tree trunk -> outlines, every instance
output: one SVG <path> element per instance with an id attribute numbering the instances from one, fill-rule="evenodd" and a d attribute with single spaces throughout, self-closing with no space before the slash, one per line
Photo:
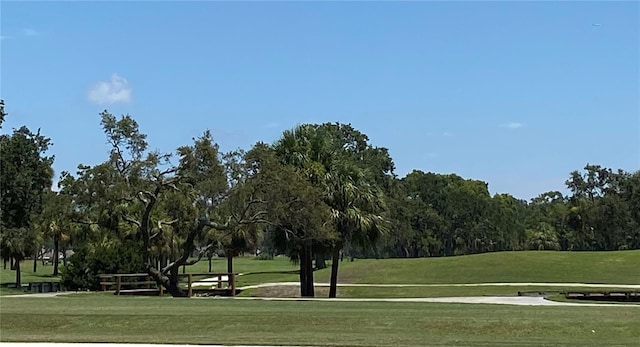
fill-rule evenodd
<path id="1" fill-rule="evenodd" d="M 315 297 L 314 278 L 313 259 L 311 246 L 309 246 L 308 253 L 308 260 L 307 264 L 308 268 L 308 277 L 307 275 L 308 291 L 310 297 Z"/>
<path id="2" fill-rule="evenodd" d="M 10 259 L 10 270 L 16 270 L 15 261 L 15 260 L 12 256 Z"/>
<path id="3" fill-rule="evenodd" d="M 229 274 L 233 273 L 233 253 L 231 252 L 225 252 L 227 256 L 227 271 Z"/>
<path id="4" fill-rule="evenodd" d="M 59 256 L 59 238 L 56 234 L 53 239 L 53 252 L 54 256 L 53 263 L 53 276 L 58 276 L 59 259 L 58 254 Z"/>
<path id="5" fill-rule="evenodd" d="M 161 255 L 160 257 L 159 255 L 159 260 L 160 264 L 159 268 L 163 268 L 167 266 L 170 261 L 175 261 L 172 259 L 168 259 L 166 255 Z"/>
<path id="6" fill-rule="evenodd" d="M 306 275 L 305 279 L 306 295 L 308 297 L 315 297 L 314 288 L 313 263 L 313 259 L 312 254 L 311 245 L 307 245 L 305 252 L 305 263 L 304 263 Z"/>
<path id="7" fill-rule="evenodd" d="M 4 258 L 3 261 L 3 269 L 6 270 L 7 268 L 8 259 L 6 258 Z"/>
<path id="8" fill-rule="evenodd" d="M 340 249 L 336 247 L 332 252 L 332 263 L 331 270 L 330 285 L 329 298 L 335 298 L 337 294 L 337 280 L 339 263 L 340 253 Z"/>
<path id="9" fill-rule="evenodd" d="M 61 248 L 62 252 L 63 266 L 67 267 L 67 250 L 65 246 L 64 246 Z"/>
<path id="10" fill-rule="evenodd" d="M 299 273 L 300 293 L 303 298 L 304 297 L 306 296 L 306 285 L 305 287 L 306 279 L 306 274 L 304 266 L 302 261 L 300 261 L 299 264 Z"/>
<path id="11" fill-rule="evenodd" d="M 299 269 L 300 291 L 302 297 L 308 296 L 307 295 L 307 289 L 306 285 L 307 281 L 306 277 L 307 277 L 306 267 L 304 263 L 305 256 L 304 254 L 305 250 L 304 246 L 300 251 L 299 256 L 299 265 L 300 271 Z"/>
<path id="12" fill-rule="evenodd" d="M 38 250 L 36 250 L 34 255 L 33 264 L 33 271 L 34 273 L 37 272 L 37 268 L 38 254 L 39 253 Z"/>
<path id="13" fill-rule="evenodd" d="M 212 256 L 209 256 L 208 259 L 208 270 L 209 268 L 208 272 L 211 273 L 212 271 Z"/>
<path id="14" fill-rule="evenodd" d="M 171 269 L 169 276 L 164 275 L 158 270 L 151 266 L 147 266 L 147 273 L 155 280 L 158 285 L 162 285 L 172 297 L 188 297 L 188 294 L 179 287 L 178 278 L 179 264 L 177 266 Z"/>
<path id="15" fill-rule="evenodd" d="M 324 256 L 324 254 L 317 254 L 315 257 L 315 266 L 316 270 L 324 269 L 327 268 L 326 262 Z"/>
<path id="16" fill-rule="evenodd" d="M 20 290 L 22 289 L 21 282 L 21 276 L 20 261 L 17 259 L 14 260 L 16 275 L 16 288 Z"/>

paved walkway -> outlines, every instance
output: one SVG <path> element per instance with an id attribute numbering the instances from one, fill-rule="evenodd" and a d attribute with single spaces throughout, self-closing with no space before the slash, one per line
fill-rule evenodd
<path id="1" fill-rule="evenodd" d="M 123 343 L 47 343 L 13 342 L 0 342 L 0 347 L 67 347 L 65 346 L 74 347 L 303 347 L 301 346 L 269 346 L 261 345 L 257 346 L 239 345 L 191 345 L 169 344 L 145 344 Z"/>
<path id="2" fill-rule="evenodd" d="M 528 286 L 533 287 L 537 286 L 542 287 L 573 287 L 596 288 L 609 288 L 640 289 L 640 285 L 618 284 L 565 283 L 531 283 L 523 282 L 521 283 L 483 283 L 451 284 L 338 284 L 339 287 L 470 287 L 493 286 L 520 286 L 518 287 Z M 295 286 L 299 285 L 299 282 L 275 282 L 273 283 L 266 283 L 241 287 L 237 288 L 242 290 L 278 286 Z M 328 283 L 314 283 L 315 286 L 320 287 L 327 287 L 331 285 Z"/>
<path id="3" fill-rule="evenodd" d="M 192 284 L 193 287 L 209 287 L 214 288 L 217 286 L 217 282 L 219 281 L 223 283 L 227 283 L 228 281 L 228 276 L 226 275 L 221 275 L 219 279 L 218 276 L 214 277 L 206 278 L 198 281 L 194 281 Z"/>
<path id="4" fill-rule="evenodd" d="M 543 297 L 535 296 L 478 296 L 476 297 L 448 297 L 426 298 L 281 298 L 259 297 L 243 297 L 229 298 L 225 297 L 224 299 L 241 300 L 287 301 L 302 301 L 343 302 L 402 302 L 425 303 L 449 303 L 472 304 L 495 304 L 506 305 L 529 306 L 572 306 L 595 307 L 630 307 L 640 309 L 640 304 L 592 303 L 581 303 L 559 302 L 548 300 Z"/>
<path id="5" fill-rule="evenodd" d="M 589 303 L 558 302 L 549 300 L 539 296 L 476 296 L 472 297 L 448 297 L 426 298 L 282 298 L 260 297 L 220 297 L 220 299 L 231 300 L 254 300 L 277 301 L 304 301 L 347 302 L 401 302 L 444 303 L 487 304 L 496 304 L 526 306 L 575 306 L 598 307 L 625 307 L 640 308 L 640 304 Z M 342 287 L 448 287 L 510 286 L 551 287 L 577 287 L 594 288 L 601 287 L 635 289 L 640 289 L 640 285 L 616 284 L 556 283 L 473 283 L 469 284 L 337 284 Z M 60 295 L 90 293 L 88 292 L 59 292 L 53 293 L 6 295 L 5 297 L 38 298 L 54 297 Z M 238 289 L 247 289 L 280 286 L 298 286 L 299 282 L 276 282 L 242 287 Z M 316 286 L 329 286 L 329 283 L 315 283 Z M 195 299 L 204 297 L 192 297 Z M 82 345 L 88 347 L 93 347 L 88 345 Z M 0 347 L 5 347 L 1 343 Z"/>

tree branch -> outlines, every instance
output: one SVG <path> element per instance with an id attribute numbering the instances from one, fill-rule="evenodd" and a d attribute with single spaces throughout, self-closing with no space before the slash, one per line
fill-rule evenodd
<path id="1" fill-rule="evenodd" d="M 200 250 L 197 258 L 190 261 L 185 262 L 183 265 L 186 266 L 190 266 L 195 264 L 202 259 L 205 254 L 212 248 L 213 248 L 213 244 L 207 245 L 204 249 Z"/>
<path id="2" fill-rule="evenodd" d="M 124 220 L 130 223 L 135 225 L 139 228 L 141 227 L 140 222 L 134 219 L 123 213 L 122 216 Z"/>
<path id="3" fill-rule="evenodd" d="M 148 200 L 144 197 L 144 193 L 143 191 L 139 191 L 137 195 L 137 197 L 142 203 L 147 204 L 148 202 Z"/>
<path id="4" fill-rule="evenodd" d="M 116 168 L 119 172 L 120 174 L 124 175 L 125 171 L 129 168 L 124 158 L 120 148 L 115 140 L 112 139 L 112 145 L 113 149 L 115 149 L 117 155 L 122 165 L 121 169 L 119 164 L 118 166 L 118 161 L 116 161 Z"/>
<path id="5" fill-rule="evenodd" d="M 154 240 L 163 234 L 164 230 L 162 227 L 164 225 L 172 225 L 177 222 L 178 222 L 178 219 L 174 219 L 174 220 L 168 222 L 162 221 L 158 221 L 157 223 L 158 227 L 158 231 L 154 233 L 154 234 L 150 236 L 150 241 L 152 241 Z"/>
<path id="6" fill-rule="evenodd" d="M 99 225 L 99 223 L 90 221 L 84 221 L 73 219 L 71 219 L 71 222 L 78 224 L 85 225 Z"/>
<path id="7" fill-rule="evenodd" d="M 197 235 L 203 230 L 205 226 L 210 226 L 217 223 L 206 221 L 200 221 L 196 227 L 191 230 L 186 239 L 184 245 L 183 253 L 181 257 L 175 261 L 169 264 L 162 269 L 162 273 L 164 274 L 168 273 L 171 269 L 184 265 L 192 265 L 196 262 L 200 260 L 204 255 L 213 245 L 211 244 L 204 249 L 200 251 L 198 257 L 196 261 L 187 261 L 189 256 L 192 252 L 194 248 L 194 242 Z"/>
<path id="8" fill-rule="evenodd" d="M 259 217 L 261 217 L 266 214 L 267 214 L 267 211 L 259 211 L 247 220 L 244 220 L 244 219 L 238 222 L 238 224 L 244 224 L 242 225 L 257 223 L 261 223 L 263 220 Z"/>
<path id="9" fill-rule="evenodd" d="M 198 222 L 201 223 L 202 227 L 208 226 L 215 229 L 223 231 L 227 231 L 231 229 L 230 223 L 231 217 L 229 217 L 229 219 L 223 224 L 218 223 L 207 220 L 208 221 L 202 221 Z"/>
<path id="10" fill-rule="evenodd" d="M 247 203 L 241 215 L 244 218 L 251 207 L 253 205 L 260 203 L 266 203 L 266 201 L 259 199 L 253 199 L 248 202 Z"/>

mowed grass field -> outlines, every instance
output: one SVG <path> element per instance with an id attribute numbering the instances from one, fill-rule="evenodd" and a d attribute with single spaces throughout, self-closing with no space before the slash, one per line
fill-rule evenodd
<path id="1" fill-rule="evenodd" d="M 612 284 L 640 284 L 640 249 L 630 251 L 592 252 L 521 251 L 517 252 L 498 252 L 464 256 L 435 258 L 357 259 L 352 262 L 347 260 L 340 262 L 339 283 L 376 284 L 458 284 L 471 283 L 534 282 Z M 240 286 L 271 282 L 297 281 L 297 274 L 275 273 L 253 274 L 251 272 L 285 272 L 299 269 L 288 258 L 280 256 L 270 260 L 261 260 L 251 257 L 242 257 L 234 259 L 234 272 L 246 273 L 237 280 Z M 330 268 L 314 272 L 315 282 L 329 282 Z M 205 260 L 186 270 L 189 272 L 205 272 L 209 269 Z M 226 259 L 215 259 L 214 264 L 214 271 L 226 272 Z"/>
<path id="2" fill-rule="evenodd" d="M 31 260 L 21 262 L 21 270 L 22 283 L 26 284 L 30 282 L 56 282 L 60 281 L 60 276 L 52 276 L 53 270 L 53 265 L 44 265 L 40 262 L 38 262 L 37 271 L 33 273 L 33 261 Z M 15 294 L 21 293 L 20 290 L 9 288 L 5 285 L 15 283 L 15 271 L 11 269 L 8 263 L 6 269 L 0 265 L 0 295 Z"/>
<path id="3" fill-rule="evenodd" d="M 340 263 L 339 284 L 431 284 L 497 283 L 506 282 L 535 283 L 549 282 L 556 283 L 585 283 L 602 284 L 602 288 L 615 288 L 614 284 L 640 284 L 640 250 L 608 252 L 564 252 L 542 251 L 502 252 L 453 257 L 406 259 L 357 259 L 353 262 L 346 260 Z M 494 286 L 466 287 L 444 286 L 391 288 L 369 287 L 340 287 L 337 294 L 342 297 L 423 297 L 489 295 L 515 295 L 519 291 L 537 291 L 549 293 L 578 288 L 569 287 L 523 286 Z M 260 260 L 254 257 L 234 257 L 234 271 L 242 274 L 237 281 L 238 287 L 270 282 L 298 282 L 298 275 L 290 272 L 298 270 L 298 266 L 282 255 L 270 260 Z M 36 281 L 54 281 L 59 279 L 50 276 L 53 267 L 38 265 L 38 273 L 32 273 L 30 261 L 23 263 L 23 282 Z M 263 289 L 244 290 L 241 296 L 296 296 L 297 288 Z M 208 262 L 203 260 L 185 270 L 190 273 L 208 273 Z M 213 272 L 226 272 L 226 258 L 213 258 Z M 330 268 L 314 272 L 315 282 L 329 282 Z M 0 283 L 14 282 L 15 271 L 1 269 L 0 274 Z M 12 294 L 16 292 L 2 288 L 0 294 Z M 318 288 L 318 295 L 325 295 L 325 288 Z"/>
<path id="4" fill-rule="evenodd" d="M 297 271 L 298 265 L 294 264 L 286 257 L 279 256 L 271 260 L 260 260 L 255 257 L 240 257 L 234 258 L 234 272 L 243 273 L 252 273 L 259 272 L 257 274 L 240 277 L 238 285 L 244 285 L 276 281 L 287 281 L 296 280 L 297 274 L 287 274 L 286 272 Z M 21 261 L 21 272 L 23 285 L 30 282 L 41 282 L 60 281 L 60 276 L 52 277 L 53 265 L 43 265 L 39 262 L 35 274 L 33 271 L 33 260 Z M 0 266 L 0 284 L 5 285 L 9 283 L 15 283 L 15 270 L 10 270 L 8 264 L 6 269 Z M 208 272 L 208 261 L 205 259 L 192 266 L 186 267 L 186 273 L 204 273 Z M 226 272 L 226 258 L 214 258 L 212 272 Z M 0 286 L 0 294 L 15 294 L 20 292 L 18 291 L 9 289 L 4 286 Z M 62 264 L 60 264 L 60 271 L 62 268 Z"/>
<path id="5" fill-rule="evenodd" d="M 150 297 L 118 297 L 111 295 L 89 293 L 50 298 L 3 297 L 0 301 L 0 340 L 4 342 L 12 341 L 67 342 L 117 342 L 207 344 L 338 346 L 555 346 L 637 346 L 640 339 L 640 307 L 532 307 L 497 305 L 369 302 L 330 302 L 274 301 L 202 298 L 181 299 Z"/>
<path id="6" fill-rule="evenodd" d="M 517 252 L 500 252 L 452 257 L 405 259 L 358 259 L 354 262 L 344 261 L 340 264 L 339 279 L 341 283 L 402 283 L 425 284 L 470 283 L 533 282 L 627 284 L 640 284 L 640 249 L 630 251 L 594 252 L 521 251 Z M 317 272 L 316 281 L 329 281 L 329 271 Z"/>
<path id="7" fill-rule="evenodd" d="M 542 251 L 502 252 L 453 257 L 405 259 L 357 259 L 352 262 L 346 260 L 340 263 L 339 284 L 408 284 L 425 285 L 479 283 L 578 283 L 601 284 L 601 287 L 592 289 L 614 289 L 616 284 L 640 285 L 640 250 L 632 251 L 602 252 L 564 252 Z M 337 294 L 342 297 L 426 297 L 492 295 L 515 295 L 519 291 L 553 293 L 566 290 L 576 290 L 580 287 L 564 286 L 559 287 L 541 285 L 460 287 L 444 286 L 390 288 L 380 287 L 340 287 Z M 242 285 L 268 282 L 287 281 L 297 281 L 297 275 L 265 275 L 260 277 L 248 276 L 241 276 L 238 282 Z M 249 296 L 291 295 L 295 294 L 295 290 L 282 288 L 278 290 L 262 288 L 248 290 L 241 294 Z M 329 268 L 314 273 L 316 282 L 328 282 L 330 273 Z M 318 287 L 321 296 L 326 290 Z"/>
<path id="8" fill-rule="evenodd" d="M 39 262 L 35 274 L 33 271 L 33 260 L 21 262 L 21 275 L 23 283 L 46 281 L 59 281 L 59 277 L 52 276 L 53 270 L 53 266 L 49 265 L 43 265 Z M 15 271 L 10 269 L 8 263 L 6 269 L 0 265 L 0 284 L 15 283 Z"/>
<path id="9" fill-rule="evenodd" d="M 176 299 L 168 297 L 121 297 L 103 293 L 82 293 L 50 298 L 3 296 L 0 300 L 0 341 L 77 342 L 111 342 L 336 346 L 451 346 L 632 346 L 640 344 L 640 307 L 549 307 L 467 304 L 367 302 L 317 302 L 206 298 Z M 561 290 L 565 288 L 524 285 L 520 287 L 497 286 L 461 287 L 445 285 L 452 283 L 487 283 L 510 282 L 601 283 L 605 288 L 618 284 L 640 284 L 640 251 L 614 252 L 508 252 L 445 258 L 366 260 L 345 261 L 341 263 L 339 282 L 368 284 L 446 284 L 442 286 L 392 288 L 376 287 L 339 287 L 338 295 L 344 297 L 421 297 L 514 294 L 519 290 Z M 297 274 L 277 273 L 294 271 L 298 267 L 283 256 L 268 261 L 243 256 L 234 261 L 236 272 L 245 273 L 238 281 L 240 285 L 297 280 Z M 244 291 L 245 296 L 282 294 L 264 288 Z M 192 273 L 208 272 L 208 263 L 204 261 L 186 269 Z M 316 282 L 328 282 L 329 268 L 315 272 Z M 214 272 L 225 272 L 226 259 L 214 259 Z M 49 267 L 40 267 L 44 273 L 33 274 L 33 279 L 50 280 Z M 290 287 L 285 292 L 295 296 L 298 288 Z M 317 295 L 326 297 L 326 288 L 322 288 Z M 12 276 L 6 270 L 1 276 Z"/>

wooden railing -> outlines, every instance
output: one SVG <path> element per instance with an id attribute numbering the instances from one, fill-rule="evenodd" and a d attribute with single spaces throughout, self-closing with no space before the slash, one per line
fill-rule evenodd
<path id="1" fill-rule="evenodd" d="M 584 291 L 570 291 L 562 292 L 567 299 L 599 300 L 608 301 L 633 301 L 637 302 L 640 301 L 640 291 L 636 290 L 586 290 Z"/>
<path id="2" fill-rule="evenodd" d="M 163 295 L 163 290 L 162 286 L 158 286 L 155 280 L 152 279 L 151 276 L 145 273 L 134 273 L 132 274 L 105 274 L 99 275 L 100 281 L 100 285 L 103 292 L 113 288 L 116 295 L 120 295 L 122 293 L 152 293 L 159 290 L 159 295 Z"/>
<path id="3" fill-rule="evenodd" d="M 157 294 L 161 296 L 165 293 L 162 285 L 158 285 L 155 280 L 152 279 L 150 275 L 143 273 L 136 273 L 132 274 L 99 274 L 100 284 L 102 291 L 113 290 L 115 295 L 128 294 Z M 189 297 L 193 296 L 194 288 L 193 283 L 211 283 L 212 288 L 200 289 L 196 289 L 196 291 L 211 291 L 230 290 L 231 296 L 235 296 L 237 292 L 235 277 L 239 274 L 235 273 L 190 273 L 186 274 L 178 274 L 179 278 L 187 277 L 186 288 Z M 194 280 L 194 277 L 201 277 L 201 275 L 209 279 L 200 279 Z M 228 284 L 224 288 L 223 283 Z M 224 275 L 227 279 L 222 279 Z"/>

